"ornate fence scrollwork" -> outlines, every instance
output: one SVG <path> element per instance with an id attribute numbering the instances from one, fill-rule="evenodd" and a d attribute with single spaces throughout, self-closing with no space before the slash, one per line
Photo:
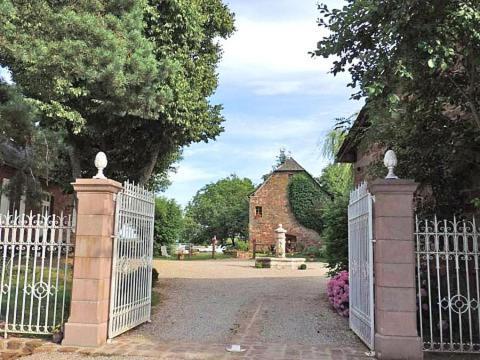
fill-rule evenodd
<path id="1" fill-rule="evenodd" d="M 63 324 L 68 312 L 70 302 L 72 259 L 74 244 L 72 233 L 73 228 L 71 216 L 62 214 L 45 216 L 36 214 L 15 214 L 0 214 L 0 329 L 5 336 L 9 333 L 42 334 L 50 334 Z"/>
<path id="2" fill-rule="evenodd" d="M 415 238 L 416 243 L 417 277 L 417 295 L 419 330 L 426 351 L 449 352 L 480 352 L 480 308 L 479 303 L 480 295 L 479 252 L 479 231 L 475 219 L 469 220 L 440 220 L 436 218 L 430 219 L 416 219 Z"/>

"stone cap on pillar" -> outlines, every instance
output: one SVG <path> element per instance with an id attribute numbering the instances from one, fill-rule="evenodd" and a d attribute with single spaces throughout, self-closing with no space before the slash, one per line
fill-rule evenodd
<path id="1" fill-rule="evenodd" d="M 72 183 L 73 187 L 76 192 L 101 192 L 118 193 L 122 189 L 122 185 L 118 182 L 110 179 L 86 179 L 80 178 L 76 179 L 75 183 Z"/>
<path id="2" fill-rule="evenodd" d="M 419 184 L 413 180 L 405 179 L 377 179 L 368 184 L 368 188 L 372 195 L 383 193 L 413 194 L 417 189 Z"/>

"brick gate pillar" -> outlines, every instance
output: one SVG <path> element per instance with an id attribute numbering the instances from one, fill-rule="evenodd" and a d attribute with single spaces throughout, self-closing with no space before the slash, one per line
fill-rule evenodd
<path id="1" fill-rule="evenodd" d="M 370 191 L 375 197 L 373 222 L 374 226 L 375 249 L 374 258 L 375 288 L 375 351 L 378 359 L 423 359 L 423 346 L 417 330 L 417 316 L 414 243 L 414 223 L 413 194 L 418 184 L 410 180 L 388 180 L 375 180 L 370 186 Z"/>
<path id="2" fill-rule="evenodd" d="M 99 178 L 101 179 L 77 179 L 73 185 L 78 200 L 77 209 L 76 243 L 75 247 L 72 294 L 69 320 L 65 325 L 65 336 L 62 344 L 74 346 L 97 346 L 105 343 L 107 339 L 111 270 L 113 247 L 112 236 L 114 232 L 115 197 L 122 187 L 120 183 L 112 180 Z"/>

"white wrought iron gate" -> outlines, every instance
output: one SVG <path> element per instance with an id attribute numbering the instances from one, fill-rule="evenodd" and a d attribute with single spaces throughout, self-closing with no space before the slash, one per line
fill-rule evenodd
<path id="1" fill-rule="evenodd" d="M 110 310 L 109 323 L 109 339 L 114 337 L 142 323 L 150 320 L 151 301 L 153 240 L 155 201 L 155 197 L 153 193 L 146 190 L 140 186 L 125 182 L 122 191 L 117 195 L 116 206 L 115 233 L 113 251 Z"/>
<path id="2" fill-rule="evenodd" d="M 351 192 L 348 210 L 348 242 L 349 264 L 349 305 L 350 309 L 349 318 L 350 327 L 372 351 L 374 348 L 374 301 L 373 278 L 373 245 L 372 222 L 372 197 L 367 188 L 367 184 L 364 182 Z"/>
<path id="3" fill-rule="evenodd" d="M 69 310 L 72 279 L 72 262 L 74 243 L 72 237 L 72 219 L 70 215 L 59 215 L 15 214 L 0 214 L 0 330 L 5 336 L 9 333 L 40 334 L 44 335 L 53 333 L 62 326 Z"/>
<path id="4" fill-rule="evenodd" d="M 471 352 L 480 353 L 480 295 L 479 252 L 480 230 L 474 219 L 470 221 L 462 220 L 439 220 L 435 217 L 429 220 L 416 218 L 415 238 L 416 242 L 417 277 L 417 294 L 419 325 L 419 332 L 424 342 L 424 350 L 428 351 L 449 352 Z"/>

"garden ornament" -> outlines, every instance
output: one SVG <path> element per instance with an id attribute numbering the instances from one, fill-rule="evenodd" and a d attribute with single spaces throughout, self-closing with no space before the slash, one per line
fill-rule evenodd
<path id="1" fill-rule="evenodd" d="M 399 177 L 394 174 L 394 170 L 397 165 L 397 158 L 395 152 L 392 150 L 388 150 L 385 154 L 384 160 L 384 164 L 388 169 L 388 173 L 385 179 L 399 179 L 397 178 Z"/>
<path id="2" fill-rule="evenodd" d="M 108 162 L 107 160 L 107 156 L 104 152 L 100 151 L 95 158 L 95 166 L 98 170 L 97 174 L 92 178 L 97 179 L 106 179 L 106 177 L 103 173 L 103 168 L 104 170 L 107 166 Z"/>

